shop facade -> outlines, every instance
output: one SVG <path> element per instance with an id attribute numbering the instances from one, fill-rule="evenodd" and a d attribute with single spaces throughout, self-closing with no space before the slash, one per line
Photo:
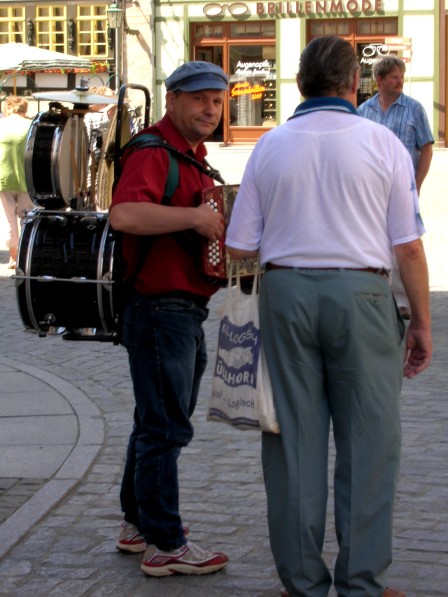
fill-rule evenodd
<path id="1" fill-rule="evenodd" d="M 361 68 L 361 82 L 358 98 L 359 104 L 376 92 L 372 71 L 374 62 L 387 54 L 394 54 L 404 59 L 407 65 L 405 92 L 421 102 L 425 106 L 436 140 L 445 143 L 446 120 L 443 100 L 446 92 L 445 61 L 440 51 L 444 44 L 446 22 L 448 18 L 448 0 L 319 0 L 287 2 L 233 2 L 229 3 L 162 0 L 155 8 L 154 118 L 160 118 L 164 109 L 164 80 L 179 64 L 189 60 L 205 60 L 221 65 L 230 77 L 230 90 L 221 125 L 211 140 L 225 144 L 253 143 L 270 128 L 286 121 L 300 100 L 296 84 L 296 77 L 300 52 L 311 39 L 322 35 L 335 34 L 349 41 L 356 51 Z"/>
<path id="2" fill-rule="evenodd" d="M 2 95 L 16 88 L 18 93 L 30 95 L 33 91 L 51 89 L 73 89 L 84 75 L 95 86 L 105 84 L 115 88 L 121 81 L 145 85 L 151 93 L 151 118 L 156 121 L 164 113 L 165 79 L 179 64 L 192 59 L 211 61 L 222 66 L 230 77 L 230 91 L 222 122 L 211 140 L 227 145 L 252 144 L 270 128 L 286 121 L 300 100 L 296 84 L 296 75 L 300 53 L 313 36 L 336 34 L 348 40 L 356 51 L 361 68 L 361 82 L 357 102 L 362 102 L 376 91 L 372 71 L 374 62 L 388 53 L 397 54 L 407 62 L 405 92 L 420 101 L 427 111 L 437 145 L 444 147 L 448 144 L 448 116 L 445 106 L 448 95 L 448 0 L 331 0 L 228 2 L 185 0 L 113 0 L 125 15 L 121 29 L 109 29 L 107 15 L 111 4 L 106 0 L 81 0 L 76 4 L 66 1 L 0 0 L 0 43 L 21 42 L 92 59 L 94 65 L 93 72 L 28 73 L 24 76 L 1 72 Z M 142 102 L 141 92 L 129 93 L 136 106 Z"/>

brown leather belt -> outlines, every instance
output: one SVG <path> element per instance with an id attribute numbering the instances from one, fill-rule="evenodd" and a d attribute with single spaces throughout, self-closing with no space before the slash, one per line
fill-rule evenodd
<path id="1" fill-rule="evenodd" d="M 308 268 L 289 266 L 278 265 L 268 262 L 266 265 L 266 270 L 287 269 L 295 269 L 301 271 L 356 271 L 374 273 L 382 276 L 387 278 L 389 275 L 387 271 L 383 268 L 375 268 L 371 267 L 363 268 L 347 268 L 343 267 L 337 268 L 332 267 L 314 268 Z"/>

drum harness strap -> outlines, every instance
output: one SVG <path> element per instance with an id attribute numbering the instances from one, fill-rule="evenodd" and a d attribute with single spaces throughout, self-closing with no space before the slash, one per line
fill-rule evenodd
<path id="1" fill-rule="evenodd" d="M 211 178 L 224 185 L 225 183 L 219 171 L 213 168 L 204 160 L 203 164 L 191 156 L 182 152 L 157 135 L 149 134 L 135 135 L 130 141 L 121 148 L 120 155 L 129 149 L 140 149 L 152 147 L 163 148 L 168 151 L 170 160 L 170 166 L 167 179 L 167 185 L 165 188 L 164 200 L 168 195 L 168 200 L 173 195 L 178 183 L 178 165 L 175 158 L 179 158 L 193 165 L 206 175 Z"/>
<path id="2" fill-rule="evenodd" d="M 169 157 L 169 168 L 161 204 L 168 205 L 178 185 L 179 177 L 179 167 L 177 158 L 183 159 L 200 170 L 203 173 L 209 177 L 224 185 L 225 183 L 218 170 L 214 169 L 204 160 L 205 164 L 200 162 L 191 156 L 184 153 L 168 143 L 159 136 L 151 134 L 144 134 L 135 136 L 120 149 L 120 157 L 128 150 L 135 150 L 149 148 L 163 148 L 167 150 Z M 144 236 L 142 240 L 141 246 L 132 276 L 127 280 L 124 281 L 124 291 L 125 297 L 128 296 L 133 287 L 139 272 L 143 266 L 146 255 L 149 248 L 150 236 Z M 188 252 L 189 246 L 187 239 L 183 238 L 182 233 L 176 233 L 173 236 L 183 249 Z"/>

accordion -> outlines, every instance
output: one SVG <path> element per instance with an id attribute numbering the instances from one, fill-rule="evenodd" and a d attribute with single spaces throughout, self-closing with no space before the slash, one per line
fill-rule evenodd
<path id="1" fill-rule="evenodd" d="M 225 241 L 225 236 L 233 207 L 239 187 L 239 185 L 224 185 L 204 189 L 202 193 L 202 203 L 206 203 L 214 210 L 222 214 L 224 218 L 225 233 L 218 241 L 204 241 L 202 260 L 203 269 L 206 276 L 218 282 L 226 283 L 229 277 L 230 265 L 231 260 L 226 250 Z M 240 277 L 253 277 L 255 273 L 257 264 L 257 258 L 248 258 L 239 261 Z"/>

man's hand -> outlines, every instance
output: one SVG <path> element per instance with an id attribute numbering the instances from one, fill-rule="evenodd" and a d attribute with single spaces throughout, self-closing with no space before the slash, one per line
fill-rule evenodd
<path id="1" fill-rule="evenodd" d="M 410 379 L 428 367 L 431 359 L 432 348 L 431 329 L 431 318 L 429 293 L 428 270 L 422 240 L 418 239 L 410 242 L 395 246 L 395 250 L 402 280 L 410 303 L 411 318 L 406 337 L 406 360 L 403 375 Z"/>
<path id="2" fill-rule="evenodd" d="M 411 320 L 406 337 L 406 353 L 407 357 L 404 366 L 403 375 L 408 378 L 412 378 L 424 370 L 429 366 L 431 360 L 432 348 L 431 331 L 414 328 Z"/>
<path id="3" fill-rule="evenodd" d="M 222 214 L 214 211 L 208 204 L 201 204 L 199 207 L 195 208 L 196 215 L 194 227 L 195 231 L 212 241 L 219 240 L 224 233 L 224 218 Z"/>

